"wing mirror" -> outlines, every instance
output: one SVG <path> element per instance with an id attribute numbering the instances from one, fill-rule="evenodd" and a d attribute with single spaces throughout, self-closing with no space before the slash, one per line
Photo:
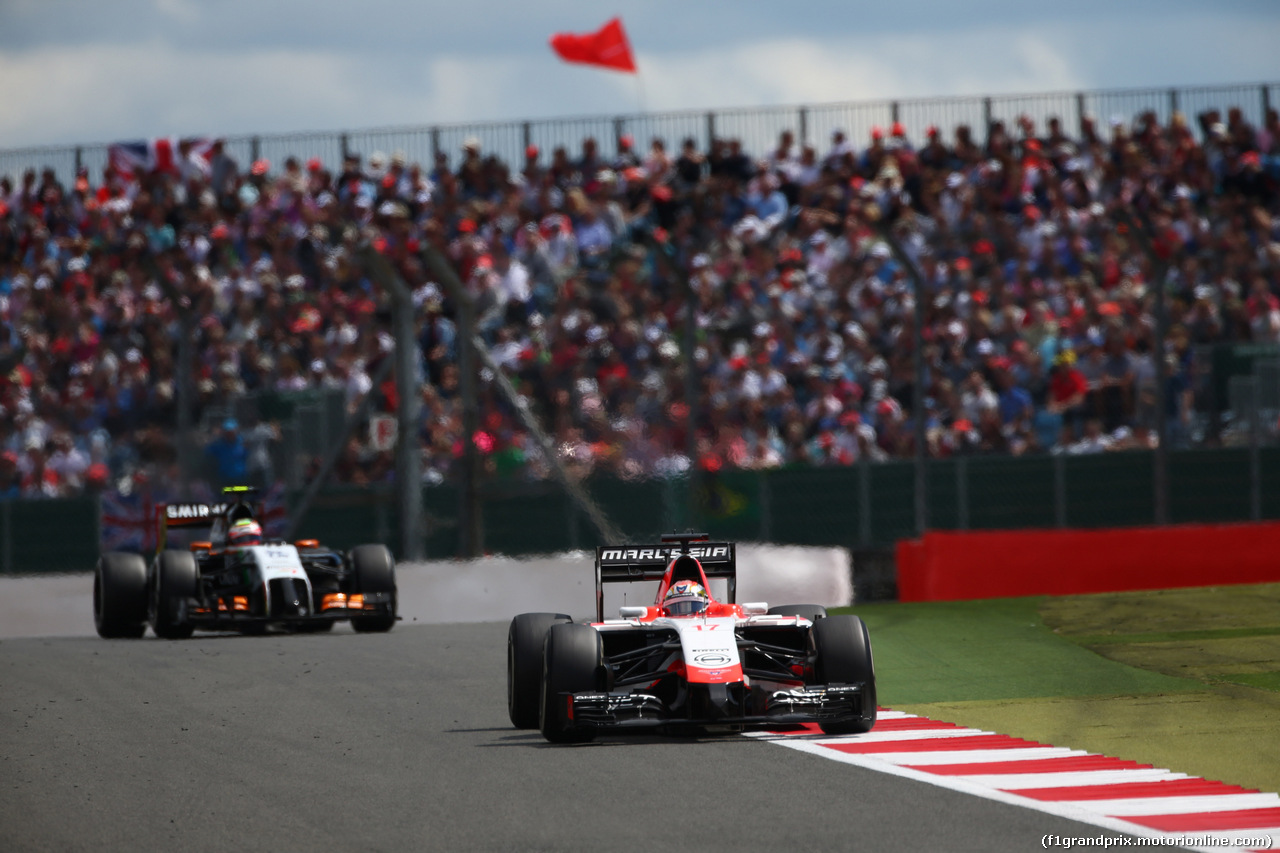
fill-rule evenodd
<path id="1" fill-rule="evenodd" d="M 753 615 L 766 615 L 768 612 L 768 604 L 765 602 L 748 602 L 741 605 L 743 613 L 748 616 Z"/>
<path id="2" fill-rule="evenodd" d="M 648 612 L 648 607 L 644 606 L 622 606 L 619 610 L 619 614 L 621 618 L 642 618 L 646 616 Z"/>

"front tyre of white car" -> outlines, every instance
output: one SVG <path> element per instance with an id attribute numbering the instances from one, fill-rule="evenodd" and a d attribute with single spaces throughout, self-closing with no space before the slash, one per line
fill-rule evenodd
<path id="1" fill-rule="evenodd" d="M 386 546 L 377 544 L 365 544 L 352 549 L 350 557 L 355 580 L 354 591 L 364 595 L 383 593 L 391 594 L 391 606 L 389 612 L 368 616 L 352 616 L 351 621 L 352 628 L 357 632 L 364 633 L 388 632 L 396 622 L 397 592 L 394 567 L 394 559 Z"/>
<path id="2" fill-rule="evenodd" d="M 547 632 L 553 624 L 571 622 L 569 615 L 550 613 L 524 613 L 516 616 L 509 626 L 507 664 L 508 709 L 512 724 L 518 729 L 535 729 L 539 727 L 544 643 Z"/>
<path id="3" fill-rule="evenodd" d="M 594 737 L 593 731 L 576 726 L 569 711 L 569 699 L 562 694 L 594 691 L 598 689 L 598 677 L 603 661 L 603 645 L 599 633 L 589 626 L 576 623 L 559 623 L 551 626 L 546 633 L 544 644 L 544 661 L 539 728 L 545 739 L 553 743 L 573 743 L 591 741 Z"/>
<path id="4" fill-rule="evenodd" d="M 833 615 L 816 621 L 809 631 L 814 655 L 815 683 L 820 684 L 862 684 L 862 718 L 853 722 L 821 723 L 822 730 L 829 734 L 851 734 L 868 732 L 875 725 L 877 711 L 874 664 L 868 632 L 862 620 L 857 615 Z"/>

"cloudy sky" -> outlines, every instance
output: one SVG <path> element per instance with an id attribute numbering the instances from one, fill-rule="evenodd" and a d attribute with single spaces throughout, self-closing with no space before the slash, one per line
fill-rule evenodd
<path id="1" fill-rule="evenodd" d="M 1266 0 L 1075 0 L 1066 4 L 1027 0 L 933 0 L 781 2 L 774 0 L 617 0 L 608 7 L 584 0 L 462 0 L 450 3 L 402 0 L 0 0 L 0 148 L 52 143 L 89 143 L 147 136 L 264 133 L 699 108 L 791 104 L 898 97 L 1280 81 L 1280 1 Z M 615 13 L 623 17 L 641 68 L 639 77 L 561 64 L 546 45 L 551 33 L 592 31 Z"/>

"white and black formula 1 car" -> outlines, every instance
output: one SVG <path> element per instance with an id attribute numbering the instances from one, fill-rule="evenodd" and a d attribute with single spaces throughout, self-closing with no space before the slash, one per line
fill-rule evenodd
<path id="1" fill-rule="evenodd" d="M 866 627 L 856 615 L 828 615 L 821 605 L 791 605 L 769 608 L 766 603 L 736 603 L 736 556 L 734 544 L 708 542 L 704 534 L 662 535 L 662 547 L 598 547 L 595 560 L 596 621 L 576 624 L 565 614 L 524 613 L 510 623 L 508 645 L 508 702 L 510 719 L 517 728 L 539 728 L 546 739 L 556 743 L 587 741 L 604 732 L 652 728 L 679 730 L 729 731 L 814 723 L 827 733 L 864 733 L 874 726 L 877 710 L 872 651 Z M 621 606 L 619 619 L 604 619 L 604 583 L 659 581 L 653 606 Z M 727 601 L 711 598 L 708 581 L 727 580 Z"/>
<path id="2" fill-rule="evenodd" d="M 99 558 L 94 577 L 94 615 L 97 632 L 103 638 L 140 638 L 149 624 L 157 636 L 170 639 L 189 638 L 196 629 L 261 633 L 272 625 L 295 631 L 323 631 L 346 619 L 357 632 L 386 632 L 396 623 L 397 594 L 393 556 L 383 544 L 360 545 L 346 553 L 323 547 L 315 540 L 288 541 L 263 539 L 253 490 L 242 486 L 225 490 L 228 501 L 220 504 L 159 504 L 156 508 L 156 554 L 149 563 L 137 553 L 107 552 Z M 173 548 L 175 535 L 193 531 L 202 538 Z"/>

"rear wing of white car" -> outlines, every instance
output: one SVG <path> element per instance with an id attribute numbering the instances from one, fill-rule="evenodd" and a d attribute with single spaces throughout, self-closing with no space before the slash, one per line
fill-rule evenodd
<path id="1" fill-rule="evenodd" d="M 671 560 L 684 553 L 698 560 L 708 581 L 715 579 L 726 579 L 728 584 L 728 603 L 736 603 L 736 549 L 733 543 L 708 541 L 707 535 L 699 533 L 662 534 L 661 545 L 656 547 L 622 546 L 598 546 L 596 550 L 595 569 L 597 612 L 597 621 L 604 621 L 603 584 L 610 583 L 656 581 L 662 579 Z"/>

